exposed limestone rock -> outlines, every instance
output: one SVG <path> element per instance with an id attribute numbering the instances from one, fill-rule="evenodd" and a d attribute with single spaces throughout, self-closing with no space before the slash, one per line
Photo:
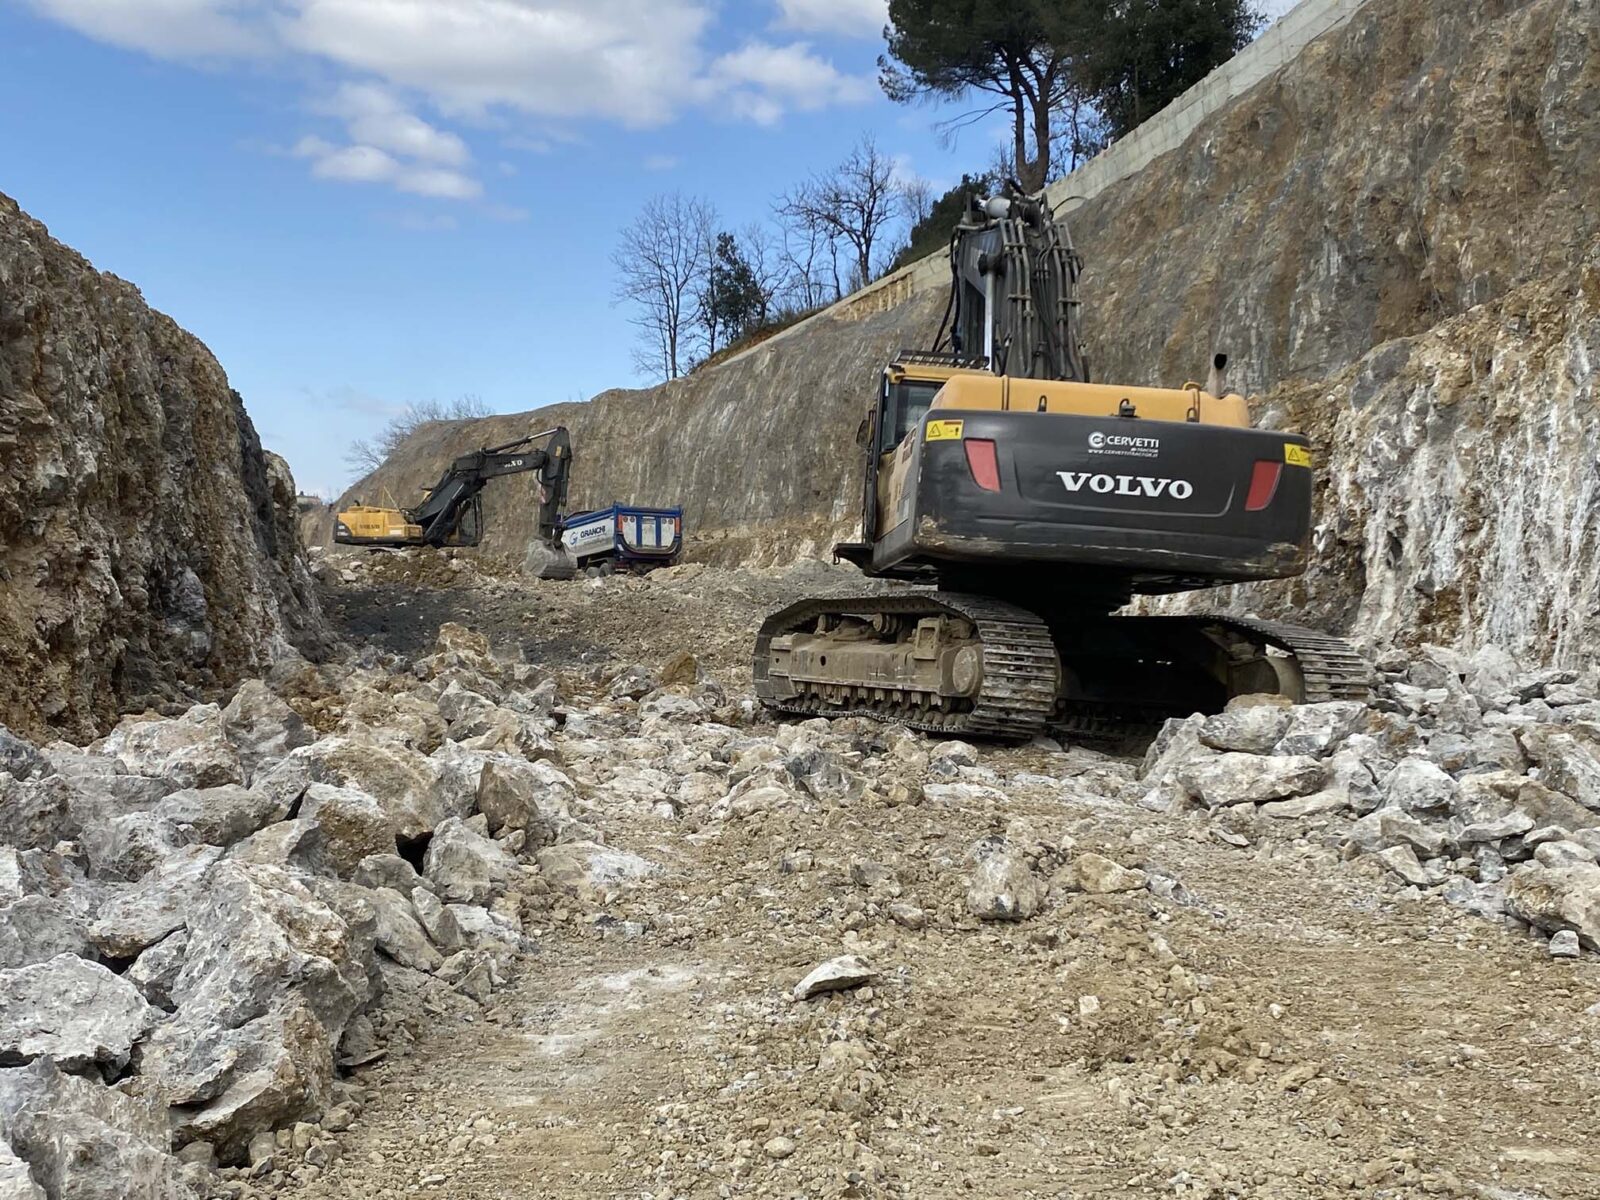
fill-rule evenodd
<path id="1" fill-rule="evenodd" d="M 1066 873 L 1066 882 L 1071 886 L 1090 894 L 1100 895 L 1139 890 L 1145 886 L 1147 877 L 1144 871 L 1127 868 L 1100 854 L 1086 851 L 1074 856 Z"/>
<path id="2" fill-rule="evenodd" d="M 425 887 L 418 886 L 411 889 L 409 894 L 413 912 L 431 942 L 446 954 L 453 954 L 465 945 L 464 934 L 454 913 Z"/>
<path id="3" fill-rule="evenodd" d="M 1308 794 L 1321 788 L 1325 771 L 1316 759 L 1305 756 L 1264 757 L 1229 751 L 1215 757 L 1189 760 L 1178 768 L 1177 779 L 1189 793 L 1210 808 L 1246 803 L 1255 803 Z"/>
<path id="4" fill-rule="evenodd" d="M 375 930 L 369 907 L 366 927 L 351 926 L 285 870 L 261 864 L 226 861 L 217 865 L 190 921 L 183 967 L 169 989 L 178 1013 L 157 1028 L 140 1052 L 140 1073 L 155 1078 L 184 1109 L 179 1135 L 212 1141 L 224 1161 L 240 1157 L 251 1133 L 315 1112 L 324 1102 L 332 1072 L 332 1049 L 345 1025 L 370 994 L 366 966 Z"/>
<path id="5" fill-rule="evenodd" d="M 132 886 L 113 895 L 100 910 L 89 934 L 101 951 L 113 958 L 130 958 L 184 925 L 202 901 L 211 867 L 223 852 L 214 846 L 187 846 Z"/>
<path id="6" fill-rule="evenodd" d="M 332 875 L 336 873 L 323 830 L 316 821 L 304 817 L 269 825 L 228 850 L 227 858 L 231 861 L 277 867 L 312 876 Z"/>
<path id="7" fill-rule="evenodd" d="M 41 1059 L 26 1067 L 0 1071 L 0 1125 L 17 1157 L 27 1163 L 48 1200 L 192 1200 L 193 1194 L 181 1178 L 178 1162 L 168 1155 L 169 1141 L 165 1108 L 155 1097 L 143 1098 L 62 1072 L 49 1060 Z"/>
<path id="8" fill-rule="evenodd" d="M 250 1134 L 311 1116 L 326 1105 L 332 1081 L 332 1037 L 302 993 L 284 995 L 263 1014 L 237 1026 L 189 1029 L 181 1042 L 171 1038 L 151 1046 L 152 1064 L 143 1070 L 155 1075 L 178 1108 L 175 1136 L 185 1141 L 199 1139 L 211 1143 L 223 1163 L 240 1161 Z"/>
<path id="9" fill-rule="evenodd" d="M 1353 806 L 1350 794 L 1344 787 L 1333 787 L 1302 797 L 1264 803 L 1258 809 L 1265 816 L 1278 819 L 1299 819 L 1343 811 Z"/>
<path id="10" fill-rule="evenodd" d="M 987 839 L 976 844 L 970 853 L 976 864 L 968 880 L 965 900 L 968 912 L 984 920 L 1022 921 L 1031 918 L 1040 911 L 1047 894 L 1046 884 L 1033 872 L 1018 849 L 1003 840 Z"/>
<path id="11" fill-rule="evenodd" d="M 296 750 L 258 778 L 255 786 L 282 800 L 296 798 L 313 782 L 358 789 L 376 799 L 390 819 L 397 835 L 410 841 L 430 833 L 446 817 L 468 815 L 472 797 L 459 798 L 439 788 L 439 773 L 427 757 L 402 745 L 332 736 Z"/>
<path id="12" fill-rule="evenodd" d="M 48 1200 L 44 1192 L 34 1181 L 27 1163 L 14 1155 L 3 1139 L 0 1139 L 0 1200 Z"/>
<path id="13" fill-rule="evenodd" d="M 190 844 L 190 837 L 172 820 L 153 811 L 134 813 L 87 825 L 81 835 L 82 844 L 94 875 L 103 879 L 132 882 L 139 880 L 179 850 Z"/>
<path id="14" fill-rule="evenodd" d="M 1596 852 L 1579 843 L 1565 838 L 1539 842 L 1535 848 L 1534 859 L 1540 865 L 1551 868 L 1593 864 L 1597 861 Z"/>
<path id="15" fill-rule="evenodd" d="M 504 915 L 490 911 L 476 904 L 461 904 L 454 903 L 444 906 L 450 918 L 454 919 L 462 942 L 468 949 L 492 952 L 514 952 L 523 950 L 529 946 L 520 926 Z"/>
<path id="16" fill-rule="evenodd" d="M 1290 717 L 1282 737 L 1275 747 L 1275 753 L 1282 755 L 1306 755 L 1321 758 L 1358 727 L 1369 711 L 1366 705 L 1350 701 L 1333 701 L 1293 706 L 1289 711 Z"/>
<path id="17" fill-rule="evenodd" d="M 590 842 L 571 842 L 540 849 L 536 855 L 539 871 L 552 886 L 565 893 L 573 895 L 605 894 L 638 882 L 660 869 L 640 856 Z"/>
<path id="18" fill-rule="evenodd" d="M 428 972 L 436 971 L 444 958 L 431 943 L 418 918 L 408 897 L 393 889 L 382 888 L 369 893 L 369 900 L 376 915 L 376 943 L 378 948 L 400 965 Z"/>
<path id="19" fill-rule="evenodd" d="M 1435 881 L 1419 861 L 1414 850 L 1409 846 L 1392 846 L 1377 852 L 1375 856 L 1386 867 L 1405 883 L 1420 886 L 1427 886 Z"/>
<path id="20" fill-rule="evenodd" d="M 264 455 L 242 403 L 205 347 L 143 301 L 134 285 L 98 272 L 0 195 L 0 291 L 6 296 L 6 317 L 0 325 L 0 436 L 6 468 L 0 486 L 0 719 L 22 735 L 43 735 L 48 727 L 86 738 L 112 724 L 119 707 L 177 698 L 189 686 L 227 683 L 262 671 L 290 641 L 319 654 L 325 638 L 309 573 L 294 536 L 294 485 L 283 462 Z"/>
<path id="21" fill-rule="evenodd" d="M 1445 771 L 1423 758 L 1413 757 L 1402 760 L 1381 783 L 1384 804 L 1412 812 L 1446 812 L 1452 810 L 1458 791 L 1456 783 Z"/>
<path id="22" fill-rule="evenodd" d="M 1550 931 L 1573 929 L 1584 946 L 1593 951 L 1600 951 L 1600 867 L 1592 864 L 1552 867 L 1536 864 L 1525 864 L 1511 874 L 1507 888 L 1507 902 L 1514 913 L 1537 927 Z"/>
<path id="23" fill-rule="evenodd" d="M 486 904 L 519 870 L 516 861 L 500 846 L 459 819 L 452 817 L 442 821 L 428 845 L 424 865 L 424 874 L 435 884 L 438 895 L 446 901 L 476 904 Z"/>
<path id="24" fill-rule="evenodd" d="M 1238 751 L 1259 754 L 1269 753 L 1286 731 L 1291 715 L 1287 708 L 1273 705 L 1254 705 L 1246 707 L 1235 707 L 1204 719 L 1199 729 L 1199 740 L 1205 745 L 1220 751 Z"/>
<path id="25" fill-rule="evenodd" d="M 170 1011 L 177 1007 L 172 997 L 172 990 L 184 966 L 188 942 L 187 930 L 179 929 L 143 951 L 128 970 L 125 977 L 143 994 L 149 1003 L 159 1008 Z"/>
<path id="26" fill-rule="evenodd" d="M 52 778 L 20 783 L 0 773 L 0 829 L 5 829 L 7 842 L 17 849 L 48 849 L 61 841 L 76 837 L 81 829 L 72 809 L 74 789 L 62 779 Z"/>
<path id="27" fill-rule="evenodd" d="M 253 776 L 260 764 L 277 760 L 293 750 L 314 740 L 314 734 L 306 727 L 302 718 L 261 680 L 251 679 L 242 684 L 222 713 L 223 731 L 237 753 L 247 777 Z"/>
<path id="28" fill-rule="evenodd" d="M 0 1064 L 15 1064 L 43 1056 L 53 1060 L 67 1071 L 83 1071 L 100 1068 L 113 1075 L 128 1062 L 132 1048 L 151 1028 L 157 1016 L 134 986 L 102 966 L 67 953 L 43 962 L 0 972 Z"/>
<path id="29" fill-rule="evenodd" d="M 476 790 L 477 809 L 488 818 L 490 830 L 518 829 L 526 831 L 534 845 L 549 845 L 573 822 L 569 807 L 576 798 L 576 790 L 568 776 L 550 763 L 543 761 L 530 762 L 517 756 L 495 755 L 485 763 Z"/>
<path id="30" fill-rule="evenodd" d="M 33 745 L 0 725 L 0 772 L 18 780 L 24 780 L 50 769 L 48 762 L 41 756 Z"/>
<path id="31" fill-rule="evenodd" d="M 328 860 L 341 877 L 348 877 L 355 872 L 362 861 L 370 856 L 393 854 L 395 847 L 396 828 L 381 804 L 362 790 L 312 783 L 307 789 L 301 803 L 301 817 L 315 822 L 319 826 Z"/>
<path id="32" fill-rule="evenodd" d="M 46 961 L 60 955 L 91 955 L 92 950 L 89 942 L 86 919 L 66 902 L 49 896 L 30 895 L 0 902 L 0 968 L 12 968 Z"/>
<path id="33" fill-rule="evenodd" d="M 851 989 L 869 983 L 877 977 L 877 973 L 861 956 L 847 955 L 828 960 L 814 968 L 795 984 L 791 994 L 797 1000 L 806 1000 L 827 992 Z"/>
<path id="34" fill-rule="evenodd" d="M 1548 726 L 1535 726 L 1521 733 L 1520 740 L 1528 755 L 1538 767 L 1540 782 L 1572 798 L 1591 810 L 1600 811 L 1600 757 L 1593 742 L 1580 739 L 1572 733 Z"/>
<path id="35" fill-rule="evenodd" d="M 94 744 L 96 752 L 116 758 L 132 774 L 173 779 L 180 787 L 211 787 L 243 782 L 243 770 L 238 753 L 225 737 L 221 711 L 214 705 L 199 705 L 175 720 L 126 718 L 108 736 Z"/>
<path id="36" fill-rule="evenodd" d="M 408 894 L 414 887 L 423 886 L 427 883 L 409 862 L 392 853 L 371 855 L 361 860 L 352 876 L 352 882 L 369 889 L 388 887 Z"/>

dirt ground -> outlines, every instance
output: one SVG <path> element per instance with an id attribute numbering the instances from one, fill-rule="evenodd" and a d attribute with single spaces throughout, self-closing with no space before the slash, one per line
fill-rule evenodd
<path id="1" fill-rule="evenodd" d="M 481 1016 L 446 1015 L 417 1024 L 415 1045 L 356 1073 L 368 1102 L 321 1179 L 285 1193 L 309 1197 L 770 1197 L 1197 1198 L 1480 1197 L 1490 1200 L 1592 1200 L 1600 1195 L 1600 962 L 1551 960 L 1542 943 L 1429 899 L 1405 900 L 1370 866 L 1295 830 L 1233 846 L 1202 818 L 1151 813 L 1133 805 L 1132 766 L 1085 750 L 979 747 L 991 783 L 925 797 L 883 797 L 738 820 L 657 820 L 619 812 L 601 826 L 607 841 L 662 865 L 659 874 L 602 902 L 552 907 L 534 934 L 539 946 Z M 749 694 L 747 651 L 759 613 L 810 588 L 850 586 L 849 577 L 819 567 L 798 578 L 712 570 L 687 580 L 533 584 L 393 561 L 330 577 L 326 606 L 351 634 L 403 652 L 431 642 L 439 621 L 452 618 L 518 644 L 581 689 L 582 669 L 609 661 L 657 663 L 690 648 L 734 697 Z M 1043 870 L 1062 846 L 1093 849 L 1162 878 L 1164 887 L 1106 896 L 1069 894 L 1021 924 L 978 923 L 963 906 L 972 842 L 1004 831 L 1037 841 Z M 814 964 L 844 953 L 862 954 L 879 974 L 871 986 L 800 1002 L 789 991 Z M 925 924 L 893 919 L 892 905 L 920 908 Z M 849 723 L 863 746 L 884 731 Z"/>

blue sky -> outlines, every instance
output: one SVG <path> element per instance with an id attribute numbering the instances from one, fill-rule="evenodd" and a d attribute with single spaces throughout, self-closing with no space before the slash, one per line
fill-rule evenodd
<path id="1" fill-rule="evenodd" d="M 266 445 L 288 457 L 303 490 L 337 493 L 350 479 L 344 448 L 410 402 L 476 395 L 496 411 L 515 411 L 642 382 L 632 368 L 627 312 L 611 303 L 616 235 L 652 193 L 678 190 L 710 197 L 732 228 L 767 217 L 774 194 L 840 159 L 865 131 L 910 174 L 944 189 L 966 168 L 988 165 L 997 139 L 991 129 L 971 130 L 951 149 L 933 131 L 941 110 L 890 105 L 874 82 L 886 0 L 0 0 L 0 188 L 98 267 L 126 278 L 212 348 L 242 395 Z"/>

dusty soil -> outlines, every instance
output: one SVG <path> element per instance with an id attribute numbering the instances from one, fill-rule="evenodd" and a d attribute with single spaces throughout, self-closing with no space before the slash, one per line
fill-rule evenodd
<path id="1" fill-rule="evenodd" d="M 1152 814 L 1130 803 L 1129 765 L 1086 752 L 985 747 L 962 787 L 933 798 L 891 796 L 726 821 L 653 819 L 636 807 L 601 819 L 606 840 L 663 866 L 659 875 L 605 900 L 554 905 L 537 931 L 540 948 L 479 1018 L 450 1013 L 418 1024 L 414 1047 L 356 1073 L 370 1100 L 321 1179 L 289 1194 L 311 1197 L 973 1197 L 1066 1200 L 1124 1197 L 1482 1197 L 1488 1200 L 1587 1200 L 1600 1194 L 1593 1139 L 1600 1102 L 1600 962 L 1551 961 L 1542 943 L 1430 900 L 1404 900 L 1376 871 L 1292 830 L 1234 847 L 1201 818 Z M 803 580 L 717 570 L 675 583 L 527 584 L 458 571 L 435 587 L 396 563 L 329 586 L 326 608 L 351 631 L 397 649 L 430 641 L 438 621 L 451 618 L 518 641 L 553 665 L 662 660 L 691 648 L 734 697 L 748 693 L 747 645 L 760 611 L 809 587 L 850 583 L 820 569 Z M 1166 892 L 1056 898 L 1032 921 L 998 925 L 972 920 L 963 905 L 973 841 L 1009 829 L 1013 840 L 1037 838 L 1042 863 L 1070 841 L 1173 879 Z M 799 1003 L 789 990 L 816 963 L 842 953 L 862 953 L 880 974 L 872 986 Z M 926 928 L 909 929 L 888 915 L 895 901 L 924 910 Z M 885 731 L 850 723 L 863 747 Z M 868 887 L 874 862 L 893 873 Z"/>

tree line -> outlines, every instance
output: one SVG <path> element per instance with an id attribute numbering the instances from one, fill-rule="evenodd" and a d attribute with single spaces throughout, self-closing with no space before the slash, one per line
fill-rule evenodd
<path id="1" fill-rule="evenodd" d="M 853 291 L 883 273 L 903 245 L 903 232 L 924 216 L 931 202 L 923 181 L 898 179 L 894 162 L 864 135 L 842 162 L 794 186 L 774 201 L 772 222 L 753 222 L 736 231 L 726 227 L 710 200 L 678 193 L 653 196 L 624 230 L 611 259 L 617 273 L 615 299 L 631 304 L 630 320 L 638 332 L 633 361 L 642 374 L 674 379 L 751 334 L 787 323 Z"/>
<path id="2" fill-rule="evenodd" d="M 999 114 L 1008 121 L 1008 141 L 989 163 L 938 197 L 925 181 L 905 177 L 868 134 L 840 161 L 775 198 L 771 221 L 728 230 L 708 200 L 676 194 L 653 197 L 623 234 L 614 256 L 617 301 L 628 303 L 638 336 L 633 360 L 642 374 L 674 379 L 741 339 L 792 321 L 945 244 L 969 196 L 1012 182 L 1026 192 L 1036 191 L 1141 124 L 1249 42 L 1263 21 L 1248 0 L 890 0 L 878 81 L 886 97 L 900 104 L 976 100 L 975 106 L 936 127 L 953 144 L 962 130 Z"/>

